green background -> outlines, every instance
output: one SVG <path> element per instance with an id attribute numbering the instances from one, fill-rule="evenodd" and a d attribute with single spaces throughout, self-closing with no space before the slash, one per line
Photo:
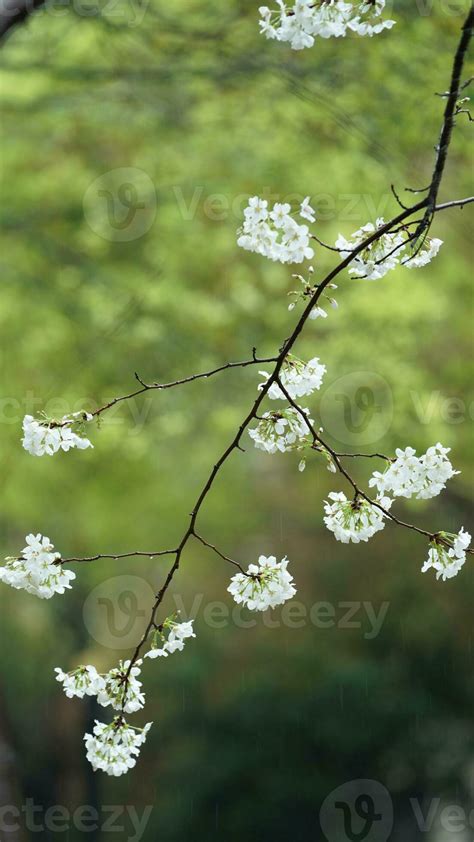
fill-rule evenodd
<path id="1" fill-rule="evenodd" d="M 0 443 L 3 502 L 0 521 L 3 556 L 19 553 L 29 531 L 47 534 L 63 556 L 169 547 L 177 542 L 205 479 L 250 406 L 260 377 L 253 368 L 138 399 L 109 414 L 92 434 L 95 449 L 35 459 L 20 448 L 21 421 L 25 412 L 63 413 L 99 405 L 134 388 L 134 371 L 147 380 L 166 381 L 249 355 L 254 344 L 262 355 L 274 353 L 291 330 L 298 312 L 287 310 L 292 270 L 237 249 L 235 233 L 248 195 L 311 196 L 319 218 L 314 230 L 327 243 L 397 209 L 389 185 L 421 187 L 429 182 L 444 102 L 433 94 L 446 89 L 466 3 L 394 3 L 395 29 L 376 38 L 321 41 L 301 54 L 259 37 L 257 2 L 152 0 L 144 5 L 49 7 L 13 33 L 2 47 L 2 286 L 0 316 L 2 387 Z M 144 839 L 162 841 L 323 840 L 318 813 L 327 794 L 347 781 L 371 778 L 388 788 L 395 807 L 394 841 L 426 839 L 418 830 L 409 799 L 468 807 L 474 794 L 472 643 L 473 571 L 469 560 L 457 579 L 443 583 L 419 572 L 428 550 L 422 538 L 389 525 L 367 545 L 342 546 L 323 528 L 321 503 L 330 490 L 348 490 L 315 455 L 300 475 L 296 455 L 271 456 L 255 451 L 249 439 L 223 470 L 201 514 L 200 531 L 245 565 L 261 554 L 289 555 L 306 621 L 280 611 L 245 629 L 226 594 L 231 568 L 199 545 L 190 543 L 164 609 L 196 616 L 196 637 L 181 655 L 145 666 L 147 708 L 133 722 L 155 721 L 137 768 L 119 781 L 90 771 L 81 737 L 99 712 L 86 702 L 66 700 L 52 672 L 88 661 L 106 670 L 130 652 L 168 562 L 131 559 L 78 566 L 73 590 L 46 603 L 2 585 L 0 593 L 0 787 L 7 804 L 61 805 L 72 813 L 80 805 L 154 805 Z M 439 214 L 432 229 L 445 243 L 438 258 L 425 270 L 396 270 L 375 284 L 340 276 L 337 311 L 309 325 L 297 348 L 301 358 L 319 357 L 329 367 L 322 390 L 307 402 L 339 450 L 389 451 L 410 444 L 422 450 L 439 440 L 452 448 L 453 465 L 462 471 L 439 499 L 396 505 L 400 516 L 430 530 L 469 528 L 472 397 L 469 384 L 472 329 L 469 208 Z M 456 199 L 470 193 L 469 122 L 458 120 L 440 199 Z M 105 829 L 85 834 L 72 825 L 68 833 L 27 830 L 5 839 L 110 838 Z M 333 254 L 318 248 L 314 262 L 316 280 L 334 265 Z M 367 607 L 383 614 L 381 628 L 372 634 Z M 361 483 L 376 465 L 351 465 Z M 127 200 L 144 204 L 127 223 Z M 359 605 L 347 629 L 347 603 Z M 429 840 L 471 839 L 433 833 Z M 125 821 L 124 839 L 134 835 Z"/>

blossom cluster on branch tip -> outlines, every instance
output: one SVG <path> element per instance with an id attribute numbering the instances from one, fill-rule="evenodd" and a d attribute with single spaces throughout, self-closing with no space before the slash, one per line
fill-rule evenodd
<path id="1" fill-rule="evenodd" d="M 21 557 L 9 557 L 5 559 L 6 565 L 0 568 L 0 580 L 16 589 L 22 589 L 43 599 L 50 599 L 55 593 L 63 594 L 65 590 L 71 588 L 71 582 L 77 577 L 73 571 L 63 569 L 59 562 L 61 555 L 54 551 L 54 547 L 49 538 L 40 534 L 34 535 L 30 534 L 26 536 L 26 547 L 22 550 Z"/>
<path id="2" fill-rule="evenodd" d="M 290 407 L 281 410 L 266 412 L 261 418 L 257 426 L 248 430 L 248 434 L 254 442 L 255 447 L 269 453 L 284 452 L 301 449 L 311 443 L 311 431 L 304 418 L 296 409 Z M 301 410 L 307 415 L 312 425 L 313 420 L 309 418 L 307 409 Z"/>
<path id="3" fill-rule="evenodd" d="M 314 357 L 307 363 L 293 356 L 289 355 L 283 364 L 279 373 L 279 380 L 292 399 L 310 395 L 321 387 L 323 378 L 327 370 L 325 365 L 321 364 L 318 357 Z M 267 393 L 268 397 L 273 400 L 287 400 L 285 394 L 277 383 L 272 383 Z M 266 380 L 258 386 L 260 390 L 264 387 L 271 375 L 264 371 L 259 371 Z"/>
<path id="4" fill-rule="evenodd" d="M 423 267 L 431 262 L 432 259 L 438 255 L 440 249 L 443 244 L 443 241 L 437 238 L 431 238 L 427 237 L 425 242 L 426 246 L 417 251 L 415 250 L 413 256 L 406 257 L 401 261 L 403 266 L 407 268 L 418 268 Z"/>
<path id="5" fill-rule="evenodd" d="M 308 196 L 296 211 L 287 203 L 276 203 L 270 211 L 267 201 L 257 196 L 250 198 L 248 207 L 244 211 L 244 224 L 238 231 L 237 245 L 247 250 L 258 253 L 274 261 L 291 264 L 300 263 L 314 256 L 314 251 L 310 244 L 311 235 L 307 225 L 302 225 L 294 220 L 292 214 L 297 214 L 311 222 L 315 222 L 315 212 L 310 206 Z M 351 260 L 348 272 L 359 279 L 378 280 L 399 265 L 409 268 L 417 268 L 427 265 L 438 253 L 444 241 L 427 237 L 421 247 L 411 245 L 408 230 L 402 227 L 395 231 L 382 234 Z M 348 240 L 340 233 L 334 247 L 344 260 L 370 236 L 377 233 L 386 223 L 380 216 L 375 223 L 369 222 L 353 233 Z M 298 298 L 316 292 L 316 288 L 300 275 L 294 275 L 301 280 L 305 288 L 302 292 L 291 292 Z M 327 317 L 326 313 L 318 304 L 311 313 L 310 318 Z M 333 306 L 337 307 L 337 302 L 325 295 Z M 290 311 L 296 305 L 295 301 L 289 305 Z M 310 274 L 314 271 L 311 265 Z"/>
<path id="6" fill-rule="evenodd" d="M 152 648 L 146 653 L 145 657 L 151 659 L 155 659 L 159 657 L 167 657 L 177 651 L 183 651 L 186 639 L 196 637 L 193 630 L 193 621 L 178 623 L 173 620 L 168 618 L 159 629 L 155 630 L 152 640 Z M 169 633 L 166 638 L 165 632 Z"/>
<path id="7" fill-rule="evenodd" d="M 400 264 L 408 268 L 418 268 L 426 265 L 439 253 L 443 240 L 428 238 L 423 246 L 417 253 L 410 257 L 408 238 L 407 232 L 403 229 L 398 231 L 384 234 L 368 246 L 352 260 L 350 264 L 349 273 L 360 279 L 377 280 L 383 277 L 391 270 Z M 369 222 L 352 234 L 349 240 L 340 234 L 334 245 L 339 251 L 342 258 L 349 257 L 352 251 L 371 235 L 384 226 L 385 222 L 383 218 L 377 218 L 375 225 Z"/>
<path id="8" fill-rule="evenodd" d="M 121 775 L 136 763 L 134 755 L 138 755 L 138 748 L 142 743 L 136 739 L 137 730 L 127 725 L 122 718 L 123 714 L 135 713 L 145 706 L 145 698 L 139 678 L 144 659 L 138 659 L 134 661 L 120 661 L 118 666 L 105 673 L 99 673 L 93 665 L 83 665 L 72 671 L 66 672 L 59 667 L 55 668 L 56 680 L 62 684 L 64 692 L 68 698 L 91 696 L 96 697 L 97 703 L 103 707 L 110 707 L 121 713 L 110 726 L 97 722 L 94 735 L 86 734 L 87 756 L 95 770 L 100 769 L 111 775 Z M 153 658 L 183 650 L 186 638 L 195 637 L 192 621 L 179 623 L 172 618 L 168 618 L 155 633 L 152 640 L 152 648 L 144 657 Z M 159 635 L 164 642 L 163 648 L 159 649 L 156 642 Z M 168 637 L 165 642 L 164 630 L 168 632 Z M 145 736 L 151 724 L 145 730 Z"/>
<path id="9" fill-rule="evenodd" d="M 112 706 L 116 710 L 128 713 L 136 712 L 144 707 L 145 699 L 142 689 L 142 685 L 138 678 L 141 672 L 142 660 L 137 660 L 132 667 L 130 661 L 120 662 L 118 667 L 104 674 L 99 674 L 93 665 L 82 666 L 72 672 L 66 673 L 60 668 L 55 669 L 57 680 L 62 683 L 65 694 L 68 698 L 90 696 L 96 696 L 98 704 L 104 707 Z"/>
<path id="10" fill-rule="evenodd" d="M 147 723 L 143 729 L 133 728 L 122 717 L 118 715 L 111 724 L 102 723 L 96 720 L 92 734 L 86 733 L 84 737 L 87 758 L 95 771 L 100 770 L 105 772 L 109 775 L 117 777 L 123 775 L 136 765 L 136 759 L 153 723 Z"/>
<path id="11" fill-rule="evenodd" d="M 471 542 L 471 535 L 462 528 L 457 534 L 441 532 L 431 541 L 427 559 L 422 568 L 423 573 L 432 568 L 436 571 L 436 578 L 445 581 L 456 576 L 459 572 L 465 563 L 466 557 L 466 551 L 469 547 Z"/>
<path id="12" fill-rule="evenodd" d="M 343 543 L 352 543 L 366 542 L 376 533 L 384 529 L 386 517 L 382 511 L 363 498 L 356 496 L 354 500 L 348 500 L 343 492 L 330 492 L 328 496 L 330 501 L 325 501 L 325 514 L 324 521 L 328 529 L 334 533 L 336 539 Z M 392 501 L 388 498 L 382 498 L 378 501 L 384 509 L 389 509 Z"/>
<path id="13" fill-rule="evenodd" d="M 94 419 L 91 414 L 81 411 L 57 420 L 37 419 L 30 415 L 26 415 L 23 420 L 23 433 L 22 444 L 25 450 L 35 456 L 52 455 L 60 450 L 67 451 L 73 448 L 85 449 L 93 446 L 89 439 L 79 435 L 78 431 L 81 431 L 83 424 Z"/>
<path id="14" fill-rule="evenodd" d="M 103 676 L 99 674 L 94 666 L 90 665 L 83 665 L 73 671 L 65 673 L 60 667 L 55 668 L 56 676 L 56 680 L 62 683 L 65 694 L 68 698 L 84 698 L 84 696 L 96 696 L 103 690 L 104 684 L 104 680 Z"/>
<path id="15" fill-rule="evenodd" d="M 352 32 L 362 36 L 372 36 L 392 27 L 396 21 L 380 19 L 385 7 L 385 0 L 359 0 L 359 2 L 345 2 L 345 0 L 297 0 L 291 5 L 280 0 L 276 0 L 279 9 L 272 10 L 265 6 L 260 6 L 260 30 L 267 38 L 289 43 L 294 50 L 300 50 L 313 46 L 316 38 L 343 37 Z"/>
<path id="16" fill-rule="evenodd" d="M 380 494 L 392 494 L 396 497 L 410 498 L 414 496 L 418 499 L 428 499 L 438 495 L 445 487 L 446 481 L 460 472 L 454 470 L 447 456 L 450 450 L 439 443 L 431 447 L 420 457 L 416 457 L 416 450 L 410 447 L 403 449 L 396 449 L 396 459 L 391 462 L 384 473 L 375 472 L 369 482 L 370 487 L 376 487 Z"/>
<path id="17" fill-rule="evenodd" d="M 237 604 L 243 604 L 251 610 L 261 611 L 281 605 L 293 597 L 296 593 L 292 578 L 287 569 L 288 561 L 286 557 L 278 563 L 275 556 L 267 557 L 261 555 L 258 560 L 258 564 L 250 564 L 246 573 L 238 573 L 232 577 L 228 590 L 232 595 Z"/>
<path id="18" fill-rule="evenodd" d="M 297 210 L 293 210 L 289 203 L 276 203 L 270 211 L 267 201 L 256 196 L 249 199 L 248 205 L 244 212 L 244 222 L 242 228 L 238 232 L 237 244 L 246 250 L 258 253 L 270 259 L 284 264 L 299 263 L 314 256 L 314 251 L 310 246 L 310 235 L 308 226 L 297 222 L 293 217 L 291 213 L 297 214 L 302 218 L 311 222 L 315 221 L 314 211 L 309 204 L 309 196 L 304 200 Z"/>

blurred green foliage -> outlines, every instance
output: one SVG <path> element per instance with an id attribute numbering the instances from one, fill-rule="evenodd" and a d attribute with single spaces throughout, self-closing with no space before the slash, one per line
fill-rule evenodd
<path id="1" fill-rule="evenodd" d="M 135 371 L 148 380 L 165 381 L 248 355 L 255 344 L 260 354 L 274 353 L 295 322 L 286 294 L 297 285 L 289 269 L 237 249 L 235 234 L 248 195 L 312 196 L 319 213 L 318 234 L 327 243 L 397 209 L 389 185 L 423 187 L 429 180 L 444 103 L 433 94 L 446 89 L 465 4 L 395 2 L 396 28 L 372 40 L 325 41 L 300 54 L 258 36 L 257 3 L 180 0 L 109 6 L 48 7 L 11 35 L 2 50 L 2 306 L 0 310 L 3 377 L 0 450 L 4 491 L 1 521 L 3 555 L 15 554 L 28 531 L 47 533 L 64 556 L 173 546 L 214 459 L 224 449 L 255 394 L 258 375 L 252 368 L 124 404 L 94 432 L 95 450 L 34 460 L 19 445 L 21 420 L 26 411 L 64 412 L 98 405 L 133 388 Z M 106 562 L 78 568 L 74 591 L 45 605 L 4 587 L 0 593 L 1 683 L 7 736 L 17 752 L 21 804 L 29 796 L 41 804 L 154 804 L 146 840 L 320 840 L 318 809 L 329 791 L 352 778 L 374 778 L 388 786 L 396 805 L 396 839 L 418 840 L 415 824 L 406 825 L 410 797 L 437 797 L 465 805 L 473 791 L 472 564 L 446 585 L 419 573 L 427 549 L 417 537 L 389 527 L 366 547 L 337 545 L 322 526 L 322 499 L 341 484 L 316 457 L 301 476 L 293 456 L 268 458 L 250 448 L 227 465 L 203 511 L 201 532 L 235 557 L 251 561 L 261 552 L 288 555 L 305 606 L 328 601 L 335 611 L 334 627 L 268 628 L 260 618 L 255 629 L 209 622 L 209 602 L 227 600 L 228 567 L 198 546 L 189 546 L 167 608 L 196 605 L 198 637 L 181 656 L 146 667 L 148 719 L 156 721 L 137 770 L 119 782 L 89 772 L 80 742 L 94 711 L 62 697 L 51 670 L 91 660 L 107 669 L 126 653 L 91 637 L 82 615 L 92 590 L 119 575 L 135 575 L 156 589 L 163 577 L 165 561 Z M 319 355 L 329 368 L 320 400 L 339 378 L 363 371 L 383 386 L 386 422 L 375 449 L 391 452 L 398 444 L 423 448 L 439 440 L 453 448 L 453 463 L 462 470 L 441 499 L 401 509 L 406 517 L 434 529 L 468 527 L 469 468 L 472 461 L 470 362 L 473 342 L 468 209 L 439 214 L 432 231 L 446 242 L 437 260 L 421 271 L 396 270 L 378 284 L 341 278 L 337 311 L 309 326 L 297 349 L 302 358 Z M 138 168 L 145 208 L 133 240 L 123 240 L 123 227 L 112 225 L 103 191 L 116 191 L 120 168 Z M 459 119 L 440 198 L 453 199 L 470 194 L 471 178 L 467 121 Z M 346 601 L 389 605 L 380 633 L 368 640 L 369 623 L 361 607 L 361 628 L 339 628 Z M 327 399 L 322 419 L 326 429 L 344 431 L 343 405 Z M 331 253 L 316 251 L 316 278 L 334 263 Z M 344 449 L 358 443 L 338 432 L 334 441 Z M 374 466 L 356 467 L 361 479 Z"/>

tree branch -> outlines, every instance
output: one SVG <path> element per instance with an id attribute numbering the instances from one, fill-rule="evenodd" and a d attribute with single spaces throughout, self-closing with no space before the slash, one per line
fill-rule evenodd
<path id="1" fill-rule="evenodd" d="M 146 384 L 136 372 L 135 377 L 142 386 L 142 388 L 125 395 L 116 397 L 90 414 L 94 417 L 97 417 L 120 402 L 127 401 L 147 392 L 156 390 L 160 391 L 168 389 L 193 382 L 200 379 L 207 379 L 221 372 L 237 368 L 243 368 L 259 364 L 269 364 L 277 361 L 277 357 L 261 358 L 256 357 L 256 350 L 254 347 L 252 358 L 241 362 L 232 362 L 224 364 L 211 370 L 193 375 L 163 384 L 158 383 Z"/>
<path id="2" fill-rule="evenodd" d="M 463 26 L 460 40 L 455 54 L 452 71 L 450 87 L 447 99 L 434 169 L 427 197 L 427 204 L 425 214 L 415 233 L 415 240 L 427 234 L 433 218 L 439 190 L 445 167 L 453 129 L 455 124 L 456 106 L 461 92 L 466 85 L 462 83 L 461 77 L 465 60 L 473 32 L 474 22 L 474 5 L 472 5 Z"/>

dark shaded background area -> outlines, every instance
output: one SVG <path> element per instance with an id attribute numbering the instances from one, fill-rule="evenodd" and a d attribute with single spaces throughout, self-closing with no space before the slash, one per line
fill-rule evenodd
<path id="1" fill-rule="evenodd" d="M 25 412 L 63 413 L 98 404 L 132 389 L 134 370 L 149 380 L 169 380 L 258 351 L 272 354 L 292 328 L 287 293 L 297 285 L 288 269 L 237 249 L 235 234 L 248 195 L 311 196 L 318 213 L 317 234 L 327 243 L 397 209 L 389 188 L 428 184 L 443 105 L 433 92 L 445 90 L 466 4 L 394 3 L 395 29 L 377 38 L 328 41 L 300 54 L 258 37 L 256 2 L 155 2 L 109 7 L 44 10 L 12 35 L 2 49 L 2 290 L 0 314 L 3 373 L 0 438 L 3 499 L 1 522 L 3 556 L 16 554 L 29 531 L 48 534 L 63 556 L 173 546 L 214 459 L 228 442 L 255 394 L 258 373 L 250 369 L 125 404 L 93 434 L 95 450 L 33 460 L 18 444 Z M 111 805 L 119 805 L 117 838 L 135 838 L 130 811 L 153 805 L 144 840 L 323 842 L 319 813 L 326 796 L 346 782 L 369 778 L 386 787 L 394 804 L 394 842 L 471 842 L 474 830 L 443 831 L 441 814 L 446 804 L 471 809 L 474 789 L 472 645 L 473 563 L 447 584 L 419 572 L 428 549 L 418 537 L 388 526 L 366 546 L 338 545 L 322 524 L 322 502 L 327 492 L 344 488 L 316 457 L 298 474 L 296 457 L 261 455 L 248 442 L 247 453 L 234 455 L 203 511 L 201 531 L 231 555 L 250 563 L 261 553 L 289 556 L 298 588 L 297 606 L 260 619 L 234 613 L 226 590 L 231 569 L 198 546 L 190 546 L 165 611 L 196 617 L 197 638 L 177 657 L 149 663 L 144 673 L 148 702 L 141 721 L 156 721 L 136 770 L 120 781 L 93 774 L 84 757 L 82 736 L 98 711 L 63 697 L 52 668 L 92 662 L 105 671 L 130 652 L 164 572 L 163 561 L 106 562 L 78 568 L 74 590 L 46 604 L 2 586 L 0 594 L 0 792 L 5 805 L 36 806 L 34 829 L 5 836 L 11 840 L 106 838 Z M 378 284 L 341 279 L 338 310 L 309 326 L 297 350 L 303 358 L 319 355 L 329 369 L 322 390 L 309 404 L 339 449 L 392 452 L 397 445 L 425 448 L 439 440 L 453 448 L 452 461 L 462 472 L 438 500 L 397 506 L 401 516 L 433 530 L 469 528 L 472 398 L 469 383 L 473 334 L 468 209 L 439 215 L 432 231 L 446 242 L 437 260 L 421 271 L 396 270 Z M 459 121 L 442 190 L 442 200 L 467 196 L 472 188 L 467 121 Z M 99 830 L 83 830 L 73 812 L 87 804 L 100 812 Z M 56 830 L 44 810 L 58 804 L 71 815 L 68 834 Z M 329 252 L 316 252 L 317 278 L 334 263 Z M 420 831 L 415 806 L 433 820 L 430 833 Z M 356 467 L 361 482 L 375 465 Z"/>

